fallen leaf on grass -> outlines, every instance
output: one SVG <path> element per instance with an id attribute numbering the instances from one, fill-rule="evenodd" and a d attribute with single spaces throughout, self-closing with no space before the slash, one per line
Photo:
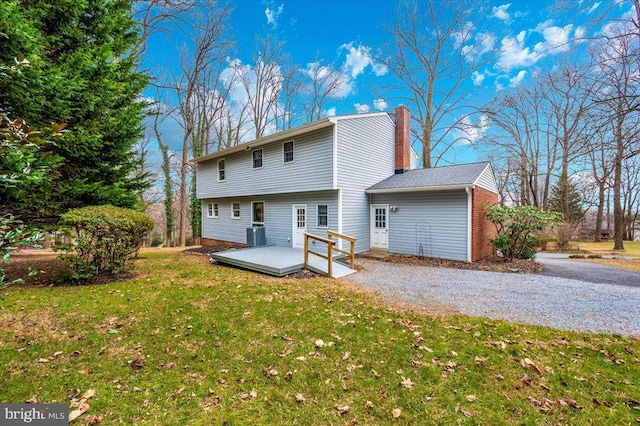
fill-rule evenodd
<path id="1" fill-rule="evenodd" d="M 295 396 L 295 398 L 298 403 L 302 403 L 305 402 L 305 398 L 301 393 L 297 393 Z"/>
<path id="2" fill-rule="evenodd" d="M 410 389 L 414 387 L 415 385 L 415 384 L 410 378 L 402 377 L 401 381 L 401 385 L 403 388 Z"/>
<path id="3" fill-rule="evenodd" d="M 396 419 L 400 417 L 402 410 L 399 408 L 394 408 L 396 409 L 392 409 L 391 412 L 393 418 Z"/>
<path id="4" fill-rule="evenodd" d="M 342 358 L 343 361 L 345 361 L 349 359 L 351 355 L 351 353 L 349 352 L 345 352 Z"/>
<path id="5" fill-rule="evenodd" d="M 70 422 L 78 418 L 79 417 L 83 414 L 87 412 L 90 407 L 89 405 L 85 403 L 81 403 L 75 410 L 71 411 L 69 415 L 68 420 Z"/>
<path id="6" fill-rule="evenodd" d="M 286 372 L 284 377 L 287 382 L 291 382 L 292 380 L 292 372 L 290 371 L 288 371 Z"/>
<path id="7" fill-rule="evenodd" d="M 485 358 L 480 357 L 476 356 L 474 360 L 474 362 L 476 365 L 483 364 L 488 360 Z"/>
<path id="8" fill-rule="evenodd" d="M 374 407 L 374 404 L 370 401 L 369 400 L 365 402 L 364 407 L 368 409 L 370 409 Z"/>
<path id="9" fill-rule="evenodd" d="M 348 405 L 337 405 L 336 408 L 341 416 L 349 412 L 350 408 Z"/>
<path id="10" fill-rule="evenodd" d="M 542 371 L 538 367 L 532 360 L 528 358 L 525 358 L 521 360 L 521 365 L 525 368 L 529 367 L 530 368 L 532 369 L 540 375 L 542 375 Z"/>
<path id="11" fill-rule="evenodd" d="M 262 370 L 263 374 L 268 378 L 272 376 L 277 376 L 278 374 L 278 372 L 274 367 L 270 366 Z"/>
<path id="12" fill-rule="evenodd" d="M 316 348 L 321 348 L 325 346 L 325 344 L 323 340 L 321 339 L 317 339 L 316 341 L 315 339 L 315 344 Z"/>
<path id="13" fill-rule="evenodd" d="M 466 396 L 466 400 L 469 402 L 474 402 L 476 400 L 476 396 L 471 394 Z"/>

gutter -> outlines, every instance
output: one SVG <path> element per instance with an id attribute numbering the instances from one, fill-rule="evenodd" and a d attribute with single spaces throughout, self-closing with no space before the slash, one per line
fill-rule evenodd
<path id="1" fill-rule="evenodd" d="M 370 194 L 397 193 L 422 192 L 430 192 L 450 190 L 465 190 L 472 189 L 476 186 L 473 184 L 462 184 L 458 185 L 445 185 L 435 186 L 413 187 L 390 188 L 376 189 L 369 189 L 365 190 L 365 193 Z"/>

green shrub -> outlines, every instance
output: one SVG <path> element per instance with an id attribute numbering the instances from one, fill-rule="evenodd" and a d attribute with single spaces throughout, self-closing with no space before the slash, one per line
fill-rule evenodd
<path id="1" fill-rule="evenodd" d="M 539 240 L 537 233 L 546 225 L 553 227 L 558 226 L 562 220 L 562 214 L 553 212 L 546 212 L 530 205 L 513 207 L 493 205 L 486 208 L 485 216 L 496 225 L 497 235 L 490 243 L 502 254 L 505 260 L 510 261 L 515 258 L 524 259 L 534 259 L 537 252 L 537 247 Z"/>
<path id="2" fill-rule="evenodd" d="M 158 233 L 157 232 L 153 234 L 151 241 L 151 247 L 156 247 L 160 246 L 163 242 L 162 236 Z"/>
<path id="3" fill-rule="evenodd" d="M 126 269 L 126 263 L 138 250 L 142 246 L 145 235 L 153 229 L 154 222 L 152 218 L 143 212 L 111 206 L 91 206 L 70 210 L 61 216 L 60 225 L 66 228 L 66 233 L 75 242 L 58 248 L 67 252 L 58 257 L 68 262 L 71 270 L 71 278 L 78 279 L 90 278 L 94 275 L 104 273 L 116 273 Z"/>
<path id="4" fill-rule="evenodd" d="M 11 215 L 0 216 L 0 289 L 3 289 L 9 285 L 23 282 L 23 278 L 19 278 L 12 280 L 8 280 L 2 264 L 10 264 L 10 255 L 21 247 L 38 247 L 37 242 L 42 236 L 41 232 L 33 229 L 29 229 Z M 29 272 L 29 276 L 35 275 L 39 271 L 32 271 L 30 267 Z"/>

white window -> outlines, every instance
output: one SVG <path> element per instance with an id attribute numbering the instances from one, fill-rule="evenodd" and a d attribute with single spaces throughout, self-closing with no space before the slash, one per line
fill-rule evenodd
<path id="1" fill-rule="evenodd" d="M 265 226 L 265 209 L 264 202 L 260 201 L 258 202 L 252 202 L 252 226 Z"/>
<path id="2" fill-rule="evenodd" d="M 218 218 L 219 208 L 217 203 L 208 203 L 207 206 L 207 217 L 210 218 Z"/>
<path id="3" fill-rule="evenodd" d="M 232 206 L 232 219 L 240 219 L 241 215 L 240 214 L 240 203 L 238 202 L 233 202 L 231 208 Z"/>
<path id="4" fill-rule="evenodd" d="M 261 149 L 257 149 L 252 152 L 253 167 L 254 169 L 258 168 L 262 168 L 263 164 L 263 150 Z"/>
<path id="5" fill-rule="evenodd" d="M 317 208 L 317 227 L 320 228 L 328 228 L 328 206 L 326 205 L 318 205 Z"/>
<path id="6" fill-rule="evenodd" d="M 225 180 L 225 159 L 219 159 L 217 163 L 217 171 L 218 175 L 217 178 L 218 182 L 224 182 Z"/>
<path id="7" fill-rule="evenodd" d="M 286 163 L 290 163 L 294 161 L 294 144 L 293 140 L 288 142 L 283 143 L 283 162 Z"/>

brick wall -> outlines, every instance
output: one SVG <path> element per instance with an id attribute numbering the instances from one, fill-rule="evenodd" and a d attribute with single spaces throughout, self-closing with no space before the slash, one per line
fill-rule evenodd
<path id="1" fill-rule="evenodd" d="M 476 261 L 486 257 L 494 255 L 494 249 L 489 240 L 495 237 L 496 231 L 494 224 L 484 217 L 483 213 L 487 204 L 498 204 L 498 195 L 485 189 L 476 187 L 472 191 L 472 261 Z"/>

